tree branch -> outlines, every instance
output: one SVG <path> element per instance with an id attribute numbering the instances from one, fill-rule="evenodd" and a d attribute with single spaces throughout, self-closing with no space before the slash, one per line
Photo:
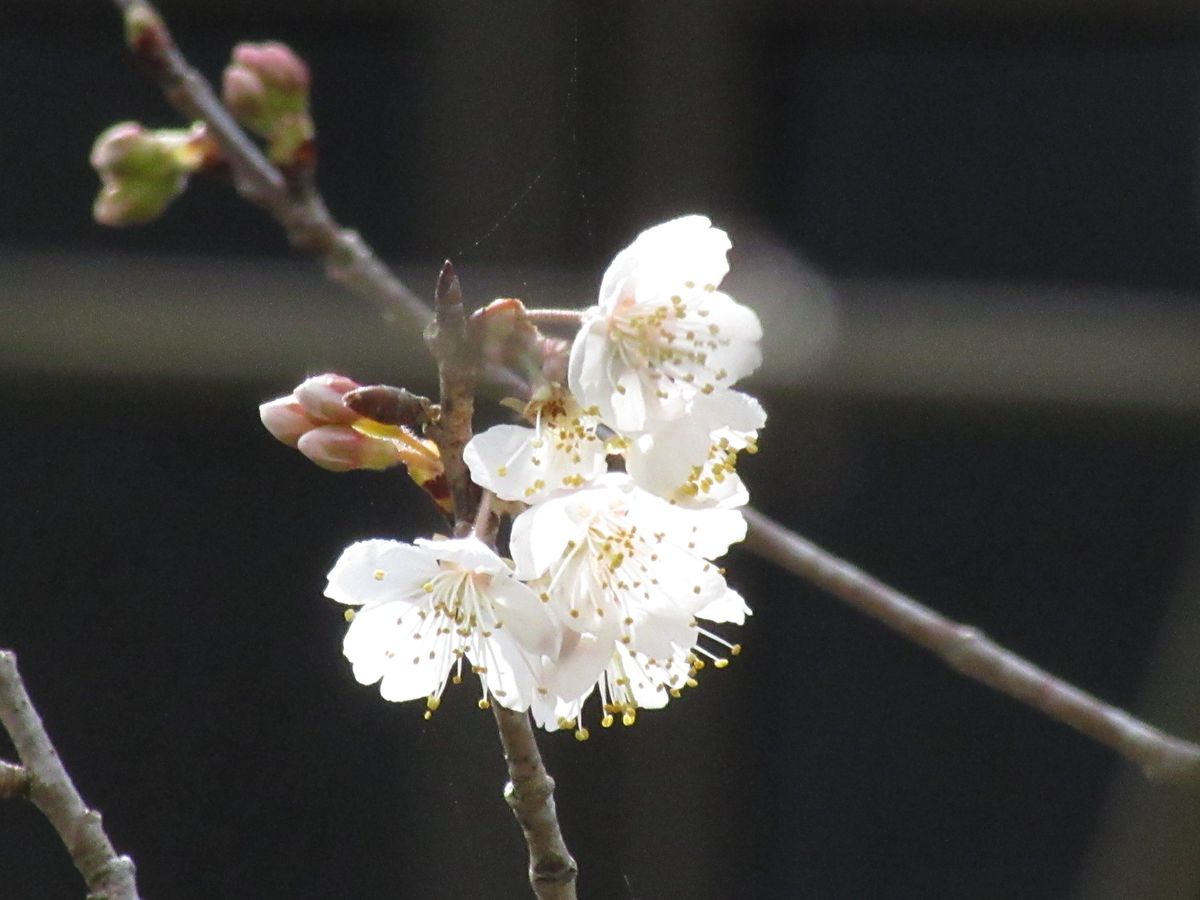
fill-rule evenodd
<path id="1" fill-rule="evenodd" d="M 25 796 L 41 811 L 57 832 L 89 889 L 89 900 L 138 900 L 134 864 L 128 856 L 119 856 L 104 830 L 100 814 L 86 806 L 57 754 L 22 682 L 13 651 L 1 650 L 0 655 L 0 722 L 9 734 L 26 774 Z M 9 769 L 20 769 L 6 763 L 5 778 L 16 777 Z"/>
<path id="2" fill-rule="evenodd" d="M 134 55 L 158 82 L 169 102 L 188 119 L 201 121 L 220 148 L 238 194 L 266 211 L 281 225 L 293 246 L 322 262 L 327 278 L 373 303 L 386 324 L 419 335 L 433 317 L 430 309 L 375 253 L 356 231 L 342 227 L 333 217 L 310 178 L 289 181 L 231 115 L 206 79 L 193 68 L 179 49 L 155 6 L 148 0 L 112 0 L 128 24 L 135 15 L 141 24 L 138 35 L 130 44 Z M 502 395 L 526 396 L 530 388 L 521 377 L 502 366 L 490 364 L 485 367 L 486 383 Z"/>
<path id="3" fill-rule="evenodd" d="M 437 444 L 454 505 L 455 537 L 466 536 L 473 529 L 479 493 L 463 460 L 463 449 L 471 439 L 475 386 L 478 372 L 477 349 L 469 337 L 460 283 L 451 263 L 448 259 L 442 267 L 435 291 L 434 320 L 425 331 L 425 339 L 438 368 L 440 399 L 438 415 L 426 426 L 425 434 Z"/>
<path id="4" fill-rule="evenodd" d="M 529 878 L 535 894 L 541 900 L 575 900 L 578 868 L 563 839 L 557 818 L 554 797 L 555 782 L 543 765 L 528 714 L 515 712 L 493 702 L 492 707 L 497 723 L 509 775 L 504 795 L 522 829 L 530 853 Z"/>
<path id="5" fill-rule="evenodd" d="M 153 5 L 145 0 L 112 0 L 128 22 L 134 13 L 142 17 L 142 27 L 132 45 L 133 53 L 158 82 L 170 103 L 189 119 L 203 121 L 229 167 L 236 190 L 244 198 L 268 212 L 281 225 L 294 246 L 321 261 L 329 278 L 376 305 L 385 322 L 418 333 L 430 319 L 430 309 L 381 262 L 355 231 L 341 227 L 331 215 L 318 192 L 310 185 L 291 185 L 238 124 L 205 79 L 187 62 Z"/>
<path id="6" fill-rule="evenodd" d="M 745 546 L 752 552 L 816 584 L 839 599 L 941 657 L 953 669 L 1014 698 L 1108 746 L 1139 765 L 1146 777 L 1154 781 L 1200 784 L 1200 746 L 1162 732 L 1045 671 L 986 637 L 975 628 L 951 621 L 752 509 L 744 510 L 750 528 Z"/>

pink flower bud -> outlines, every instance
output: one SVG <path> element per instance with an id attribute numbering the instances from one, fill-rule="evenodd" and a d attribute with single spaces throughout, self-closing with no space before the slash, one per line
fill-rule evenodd
<path id="1" fill-rule="evenodd" d="M 238 121 L 267 141 L 270 160 L 280 166 L 311 168 L 315 165 L 314 127 L 308 109 L 310 77 L 307 65 L 287 46 L 277 41 L 260 44 L 243 43 L 236 46 L 223 78 L 223 100 Z"/>
<path id="2" fill-rule="evenodd" d="M 361 387 L 358 383 L 347 377 L 334 373 L 327 373 L 309 378 L 295 389 L 294 396 L 306 414 L 320 424 L 334 424 L 349 425 L 360 416 L 344 404 L 343 398 L 346 393 Z"/>
<path id="3" fill-rule="evenodd" d="M 261 44 L 241 43 L 233 49 L 233 63 L 256 74 L 264 85 L 277 90 L 294 93 L 307 93 L 310 85 L 310 74 L 307 65 L 291 48 L 280 42 L 266 42 Z"/>
<path id="4" fill-rule="evenodd" d="M 322 425 L 307 432 L 298 440 L 297 449 L 313 462 L 325 469 L 338 472 L 362 469 L 381 470 L 399 464 L 401 460 L 394 446 L 390 441 L 373 438 L 363 435 L 344 425 Z"/>
<path id="5" fill-rule="evenodd" d="M 231 65 L 226 68 L 223 75 L 223 101 L 238 121 L 243 123 L 260 122 L 264 114 L 264 108 L 266 103 L 265 88 L 260 77 L 254 72 L 242 66 Z"/>
<path id="6" fill-rule="evenodd" d="M 296 447 L 299 440 L 304 434 L 319 426 L 319 423 L 308 416 L 293 394 L 260 404 L 259 410 L 262 423 L 275 438 L 288 446 Z"/>

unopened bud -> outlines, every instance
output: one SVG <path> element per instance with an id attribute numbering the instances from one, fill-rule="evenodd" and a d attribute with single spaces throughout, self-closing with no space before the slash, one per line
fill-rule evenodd
<path id="1" fill-rule="evenodd" d="M 360 416 L 344 403 L 344 394 L 361 386 L 349 377 L 333 373 L 327 373 L 309 378 L 295 389 L 294 396 L 304 411 L 320 424 L 332 424 L 349 425 Z"/>
<path id="2" fill-rule="evenodd" d="M 292 49 L 282 42 L 273 41 L 256 44 L 247 42 L 237 45 L 233 52 L 233 63 L 257 74 L 265 85 L 272 89 L 291 94 L 303 94 L 305 98 L 310 85 L 310 74 L 307 65 Z"/>
<path id="3" fill-rule="evenodd" d="M 234 48 L 232 61 L 225 71 L 223 79 L 223 100 L 238 121 L 268 141 L 270 160 L 281 165 L 311 162 L 314 130 L 308 108 L 310 77 L 308 67 L 296 53 L 281 42 L 269 42 L 261 44 L 241 43 Z"/>
<path id="4" fill-rule="evenodd" d="M 384 385 L 372 385 L 358 388 L 347 393 L 343 398 L 346 405 L 360 415 L 381 423 L 396 426 L 422 426 L 426 423 L 431 403 L 429 399 L 411 393 L 405 389 Z"/>
<path id="5" fill-rule="evenodd" d="M 403 462 L 401 456 L 390 441 L 368 437 L 344 425 L 322 425 L 307 432 L 298 440 L 297 449 L 313 462 L 325 469 L 339 472 L 363 469 L 380 470 L 389 468 Z"/>
<path id="6" fill-rule="evenodd" d="M 128 6 L 124 15 L 125 35 L 127 44 L 139 59 L 149 62 L 154 62 L 160 59 L 169 39 L 165 24 L 160 15 L 146 2 L 134 2 Z"/>
<path id="7" fill-rule="evenodd" d="M 304 434 L 321 425 L 306 414 L 303 408 L 294 396 L 290 395 L 261 404 L 259 408 L 261 422 L 273 436 L 288 446 L 296 447 L 299 440 Z"/>
<path id="8" fill-rule="evenodd" d="M 99 136 L 93 146 L 90 161 L 102 180 L 103 186 L 94 206 L 94 216 L 101 224 L 116 226 L 144 223 L 156 219 L 185 187 L 190 173 L 211 162 L 215 151 L 203 125 L 198 123 L 190 129 L 149 130 L 135 122 L 123 122 L 110 127 Z"/>

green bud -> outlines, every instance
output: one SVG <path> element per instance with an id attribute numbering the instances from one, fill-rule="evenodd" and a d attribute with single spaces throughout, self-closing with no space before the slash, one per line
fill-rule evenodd
<path id="1" fill-rule="evenodd" d="M 109 128 L 98 137 L 92 149 L 90 160 L 104 184 L 93 206 L 94 218 L 103 225 L 116 226 L 144 223 L 157 218 L 186 185 L 188 175 L 206 163 L 211 157 L 211 146 L 203 126 L 199 124 L 188 130 L 178 129 L 148 130 L 137 122 L 123 122 Z"/>

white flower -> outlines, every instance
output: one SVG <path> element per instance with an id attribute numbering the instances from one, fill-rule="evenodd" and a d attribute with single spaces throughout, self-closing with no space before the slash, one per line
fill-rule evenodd
<path id="1" fill-rule="evenodd" d="M 639 489 L 625 473 L 602 475 L 595 484 L 533 506 L 515 520 L 510 541 L 519 576 L 531 584 L 566 629 L 560 651 L 546 667 L 543 683 L 551 710 L 557 700 L 579 705 L 600 682 L 604 703 L 628 705 L 651 695 L 621 682 L 621 672 L 635 666 L 645 673 L 641 683 L 657 698 L 668 692 L 690 666 L 702 630 L 696 619 L 713 609 L 722 621 L 735 621 L 746 605 L 726 584 L 721 569 L 709 561 L 745 535 L 745 522 L 738 511 L 725 509 L 686 510 Z M 573 716 L 547 714 L 543 708 L 538 717 L 549 724 Z"/>
<path id="2" fill-rule="evenodd" d="M 681 648 L 662 660 L 651 659 L 643 654 L 631 651 L 619 642 L 606 660 L 600 663 L 602 671 L 597 679 L 594 675 L 568 700 L 550 694 L 536 697 L 531 709 L 538 725 L 551 731 L 559 729 L 576 729 L 577 738 L 586 739 L 589 731 L 581 723 L 582 707 L 593 691 L 599 691 L 602 727 L 611 727 L 617 715 L 627 727 L 636 723 L 636 709 L 654 709 L 663 707 L 673 697 L 678 697 L 684 688 L 696 686 L 695 676 L 702 663 L 691 651 Z M 595 645 L 596 639 L 583 634 L 576 639 L 580 644 Z M 567 651 L 562 658 L 569 662 L 574 656 L 591 654 Z"/>
<path id="3" fill-rule="evenodd" d="M 636 434 L 682 416 L 691 397 L 728 387 L 759 366 L 761 326 L 754 312 L 716 289 L 729 268 L 725 256 L 731 245 L 727 236 L 702 216 L 687 216 L 650 228 L 616 256 L 603 278 L 598 305 L 587 311 L 572 347 L 569 363 L 569 386 L 582 405 L 597 408 L 603 421 L 624 434 Z"/>
<path id="4" fill-rule="evenodd" d="M 674 503 L 688 507 L 738 507 L 748 503 L 748 493 L 735 469 L 739 451 L 757 452 L 757 431 L 765 424 L 766 414 L 756 399 L 736 391 L 720 391 L 707 395 L 699 395 L 690 402 L 687 416 L 629 440 L 624 452 L 627 470 L 639 486 Z"/>
<path id="5" fill-rule="evenodd" d="M 606 470 L 605 441 L 595 434 L 599 421 L 594 412 L 585 411 L 567 391 L 557 384 L 540 390 L 525 408 L 525 415 L 534 422 L 532 428 L 515 425 L 497 425 L 473 437 L 464 449 L 463 456 L 475 483 L 491 491 L 504 500 L 536 503 L 551 495 L 592 482 Z"/>
<path id="6" fill-rule="evenodd" d="M 727 666 L 730 659 L 698 644 L 690 647 L 676 647 L 669 656 L 654 658 L 632 650 L 621 642 L 611 645 L 593 635 L 568 632 L 558 659 L 547 663 L 547 679 L 556 686 L 557 694 L 545 689 L 536 696 L 530 709 L 538 725 L 550 730 L 575 728 L 578 739 L 588 739 L 588 729 L 580 723 L 583 706 L 594 691 L 600 695 L 601 727 L 610 728 L 618 715 L 625 726 L 636 723 L 637 709 L 662 708 L 671 698 L 680 696 L 684 687 L 697 687 L 696 675 L 706 664 L 706 657 L 719 669 Z M 737 592 L 728 591 L 724 597 L 696 613 L 696 617 L 741 624 L 749 610 Z M 697 625 L 697 634 L 735 657 L 742 648 Z"/>
<path id="7" fill-rule="evenodd" d="M 559 630 L 532 590 L 514 579 L 509 565 L 475 537 L 437 541 L 417 539 L 415 545 L 389 540 L 369 540 L 353 544 L 345 550 L 329 574 L 325 595 L 338 602 L 361 607 L 354 615 L 344 641 L 344 651 L 360 684 L 380 683 L 381 696 L 394 702 L 426 697 L 429 710 L 436 710 L 448 678 L 460 681 L 464 657 L 486 690 L 480 705 L 485 706 L 489 692 L 502 705 L 519 711 L 528 708 L 540 678 L 541 655 L 558 655 Z"/>

